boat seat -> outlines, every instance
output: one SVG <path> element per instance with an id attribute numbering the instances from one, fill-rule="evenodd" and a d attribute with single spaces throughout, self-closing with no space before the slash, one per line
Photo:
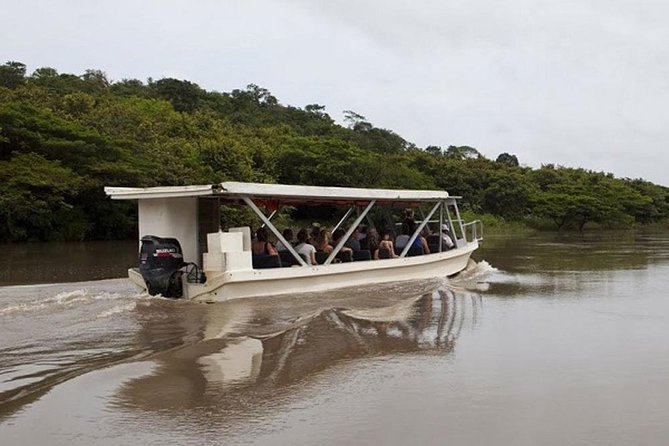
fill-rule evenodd
<path id="1" fill-rule="evenodd" d="M 424 254 L 423 248 L 422 247 L 412 246 L 408 251 L 406 257 L 422 255 Z M 396 255 L 401 255 L 401 254 L 404 249 L 404 247 L 399 248 L 395 246 L 395 251 Z"/>
<path id="2" fill-rule="evenodd" d="M 427 241 L 430 252 L 431 253 L 435 253 L 439 252 L 439 235 L 434 234 L 427 236 Z M 446 248 L 444 245 L 444 250 L 446 250 Z"/>
<path id="3" fill-rule="evenodd" d="M 371 260 L 371 254 L 369 250 L 357 250 L 352 253 L 353 260 L 358 261 L 364 261 Z"/>
<path id="4" fill-rule="evenodd" d="M 289 251 L 279 251 L 278 254 L 281 260 L 281 266 L 286 267 L 290 267 L 294 265 L 301 265 Z M 298 253 L 307 264 L 309 263 L 307 258 L 303 255 Z"/>
<path id="5" fill-rule="evenodd" d="M 379 259 L 388 259 L 392 258 L 391 252 L 390 249 L 386 248 L 379 248 L 379 252 L 378 255 Z"/>
<path id="6" fill-rule="evenodd" d="M 321 265 L 325 262 L 329 255 L 329 254 L 322 251 L 318 251 L 315 253 L 315 257 L 317 264 Z"/>
<path id="7" fill-rule="evenodd" d="M 331 263 L 344 263 L 353 261 L 351 250 L 346 252 L 339 252 L 335 257 Z M 322 264 L 326 261 L 330 254 L 323 252 L 316 252 L 315 255 L 317 264 Z"/>
<path id="8" fill-rule="evenodd" d="M 277 268 L 282 266 L 281 259 L 278 255 L 272 255 L 268 256 L 254 256 L 252 260 L 253 266 L 254 269 L 258 269 Z"/>
<path id="9" fill-rule="evenodd" d="M 352 262 L 353 260 L 352 252 L 351 251 L 347 251 L 343 252 L 340 251 L 336 256 L 335 258 L 340 260 L 343 263 Z"/>

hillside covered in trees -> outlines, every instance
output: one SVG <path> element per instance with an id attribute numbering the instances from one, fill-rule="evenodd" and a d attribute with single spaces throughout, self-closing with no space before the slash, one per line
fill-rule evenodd
<path id="1" fill-rule="evenodd" d="M 489 215 L 498 220 L 521 221 L 532 226 L 559 229 L 583 229 L 587 224 L 613 228 L 665 222 L 669 219 L 669 189 L 638 179 L 619 179 L 610 174 L 550 165 L 535 169 L 521 166 L 515 156 L 505 152 L 493 160 L 482 157 L 474 147 L 460 146 L 420 148 L 390 130 L 378 128 L 353 111 L 345 112 L 347 127 L 336 124 L 321 105 L 313 104 L 300 108 L 281 104 L 269 91 L 255 85 L 225 93 L 207 91 L 192 82 L 168 78 L 144 82 L 132 79 L 111 82 L 102 71 L 88 70 L 82 75 L 62 74 L 51 68 L 41 68 L 28 75 L 24 63 L 8 62 L 0 67 L 0 241 L 115 239 L 135 236 L 134 204 L 112 202 L 103 194 L 103 185 L 144 186 L 218 183 L 227 180 L 361 187 L 445 189 L 463 197 L 463 208 L 473 213 Z"/>

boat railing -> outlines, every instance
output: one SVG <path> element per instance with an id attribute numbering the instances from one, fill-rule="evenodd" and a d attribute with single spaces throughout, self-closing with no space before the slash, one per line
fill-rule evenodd
<path id="1" fill-rule="evenodd" d="M 475 241 L 473 240 L 479 241 L 483 240 L 483 225 L 481 220 L 476 220 L 469 222 L 465 223 L 462 225 L 464 232 L 464 236 L 468 243 Z"/>

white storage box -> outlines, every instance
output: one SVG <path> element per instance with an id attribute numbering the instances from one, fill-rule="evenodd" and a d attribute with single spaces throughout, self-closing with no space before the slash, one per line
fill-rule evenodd
<path id="1" fill-rule="evenodd" d="M 211 253 L 203 253 L 203 270 L 206 272 L 216 272 L 229 271 L 248 270 L 252 269 L 252 257 L 250 252 L 241 252 Z"/>
<path id="2" fill-rule="evenodd" d="M 211 233 L 207 234 L 207 241 L 208 253 L 237 252 L 243 251 L 243 234 L 240 232 L 218 232 L 216 233 Z"/>
<path id="3" fill-rule="evenodd" d="M 233 227 L 228 230 L 229 233 L 238 232 L 242 233 L 243 237 L 243 251 L 251 251 L 251 245 L 252 241 L 251 232 L 251 228 L 247 226 L 242 227 Z"/>

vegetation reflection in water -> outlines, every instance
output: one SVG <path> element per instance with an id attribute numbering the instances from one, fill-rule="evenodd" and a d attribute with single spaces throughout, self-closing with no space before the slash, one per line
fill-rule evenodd
<path id="1" fill-rule="evenodd" d="M 509 234 L 488 235 L 477 256 L 484 258 L 497 268 L 509 271 L 571 272 L 576 270 L 581 272 L 628 269 L 644 269 L 650 265 L 667 259 L 657 257 L 666 255 L 656 247 L 666 244 L 666 233 L 658 231 L 606 231 L 602 232 L 570 233 L 550 233 L 542 232 L 525 235 L 521 241 L 517 235 Z"/>
<path id="2" fill-rule="evenodd" d="M 239 414 L 240 409 L 248 410 L 268 403 L 275 404 L 283 390 L 289 392 L 290 387 L 344 361 L 406 353 L 447 354 L 453 350 L 465 322 L 476 323 L 482 304 L 481 296 L 467 291 L 441 287 L 415 297 L 406 299 L 390 306 L 364 309 L 326 308 L 298 318 L 275 332 L 268 333 L 262 324 L 264 316 L 239 305 L 230 309 L 232 318 L 247 317 L 243 331 L 230 330 L 231 319 L 215 314 L 224 310 L 224 303 L 208 306 L 209 317 L 205 317 L 213 326 L 205 327 L 202 341 L 187 347 L 167 351 L 154 358 L 156 366 L 150 374 L 125 383 L 118 392 L 115 404 L 128 408 L 185 415 L 189 409 L 212 411 L 222 416 Z"/>

